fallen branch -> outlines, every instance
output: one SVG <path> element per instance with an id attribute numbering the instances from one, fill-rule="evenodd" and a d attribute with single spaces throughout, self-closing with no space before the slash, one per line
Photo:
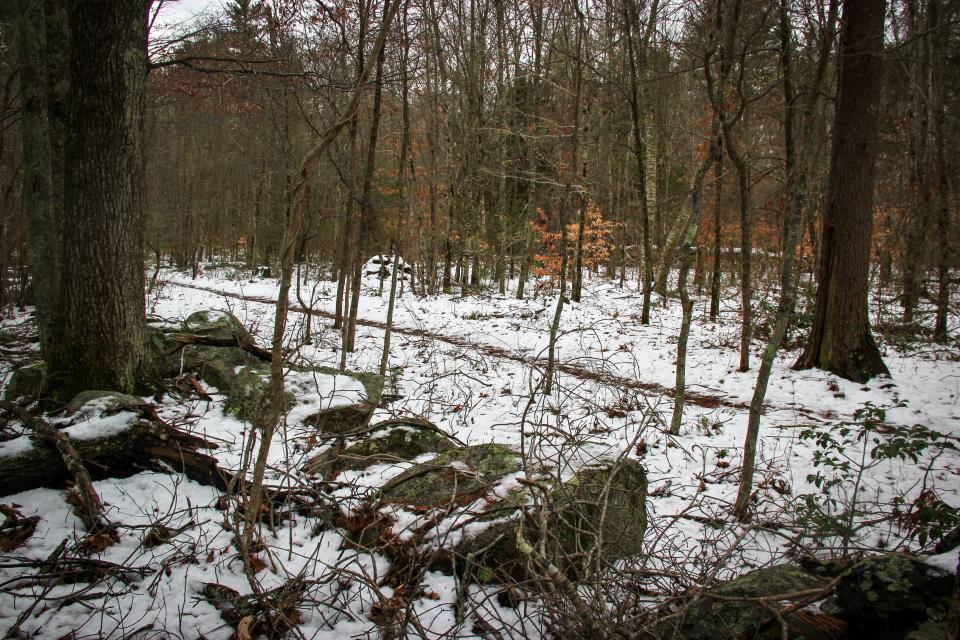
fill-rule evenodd
<path id="1" fill-rule="evenodd" d="M 259 346 L 252 342 L 245 342 L 235 339 L 229 339 L 215 338 L 193 334 L 181 333 L 173 333 L 168 336 L 181 345 L 186 345 L 193 344 L 207 346 L 230 347 L 238 347 L 260 359 L 269 362 L 271 358 L 271 352 Z"/>
<path id="2" fill-rule="evenodd" d="M 102 502 L 93 485 L 91 477 L 84 464 L 81 456 L 71 442 L 68 436 L 44 420 L 15 403 L 7 401 L 0 401 L 0 408 L 14 414 L 33 430 L 40 441 L 56 449 L 59 453 L 64 465 L 72 477 L 75 484 L 74 489 L 77 499 L 78 514 L 87 530 L 94 534 L 109 532 L 111 538 L 116 539 L 115 528 L 106 518 Z"/>

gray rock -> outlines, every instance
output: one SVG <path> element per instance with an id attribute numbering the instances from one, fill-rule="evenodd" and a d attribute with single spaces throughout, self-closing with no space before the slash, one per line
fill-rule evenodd
<path id="1" fill-rule="evenodd" d="M 183 322 L 182 327 L 184 332 L 217 340 L 234 341 L 240 346 L 249 345 L 254 341 L 250 333 L 236 317 L 227 312 L 216 310 L 205 310 L 193 313 Z"/>
<path id="2" fill-rule="evenodd" d="M 450 438 L 438 432 L 412 422 L 408 424 L 390 426 L 364 434 L 358 441 L 342 449 L 332 447 L 309 461 L 305 467 L 305 472 L 331 478 L 344 470 L 361 470 L 373 465 L 412 460 L 421 455 L 448 451 L 456 446 Z"/>
<path id="3" fill-rule="evenodd" d="M 88 390 L 80 393 L 69 402 L 66 409 L 66 415 L 71 416 L 76 414 L 87 405 L 94 401 L 101 400 L 102 409 L 100 414 L 111 414 L 123 411 L 136 411 L 147 404 L 143 399 L 116 391 L 94 390 Z"/>
<path id="4" fill-rule="evenodd" d="M 4 399 L 10 401 L 25 398 L 33 400 L 38 398 L 43 394 L 47 368 L 45 362 L 40 361 L 22 366 L 14 371 L 4 390 Z"/>
<path id="5" fill-rule="evenodd" d="M 707 593 L 699 595 L 695 603 L 688 610 L 675 629 L 671 624 L 661 630 L 661 635 L 668 638 L 676 631 L 676 637 L 686 640 L 710 640 L 748 638 L 780 638 L 780 628 L 766 607 L 759 603 L 746 601 L 742 599 L 800 592 L 824 587 L 830 583 L 828 578 L 811 574 L 798 567 L 786 564 L 762 568 L 717 585 Z M 815 635 L 809 618 L 804 615 L 788 615 L 785 619 L 789 626 L 791 637 L 820 638 L 825 636 Z M 842 629 L 843 623 L 827 615 Z"/>
<path id="6" fill-rule="evenodd" d="M 220 347 L 191 344 L 184 347 L 182 357 L 183 371 L 194 373 L 208 384 L 212 385 L 222 392 L 229 393 L 239 374 L 237 368 L 258 365 L 260 361 L 239 347 Z"/>
<path id="7" fill-rule="evenodd" d="M 365 391 L 365 398 L 352 403 L 318 411 L 304 419 L 306 423 L 314 425 L 323 432 L 342 434 L 359 429 L 366 425 L 378 403 L 383 378 L 375 375 L 340 371 L 324 367 L 313 368 L 293 367 L 292 371 L 299 373 L 314 373 L 324 376 L 343 376 L 361 382 Z M 266 407 L 270 380 L 269 365 L 261 360 L 234 370 L 225 409 L 243 420 L 255 420 Z M 288 410 L 296 406 L 300 399 L 298 390 L 292 393 L 289 385 L 285 385 Z"/>
<path id="8" fill-rule="evenodd" d="M 318 428 L 322 433 L 340 435 L 347 434 L 366 425 L 380 401 L 384 382 L 383 377 L 376 374 L 363 372 L 345 372 L 326 367 L 317 367 L 309 370 L 326 375 L 344 375 L 360 382 L 365 390 L 366 400 L 348 405 L 321 410 L 306 420 Z"/>
<path id="9" fill-rule="evenodd" d="M 518 532 L 522 532 L 523 539 L 536 546 L 541 532 L 537 515 L 531 513 L 531 487 L 517 484 L 497 487 L 504 478 L 521 470 L 522 464 L 516 451 L 501 444 L 486 444 L 452 449 L 393 478 L 382 487 L 377 513 L 387 506 L 422 515 L 423 531 L 414 531 L 413 540 L 425 542 L 416 552 L 434 569 L 446 571 L 468 570 L 473 579 L 483 582 L 525 578 L 528 560 L 518 543 Z M 574 579 L 590 570 L 588 563 L 608 563 L 640 552 L 646 525 L 646 474 L 640 463 L 626 459 L 615 465 L 585 467 L 565 482 L 541 481 L 550 505 L 544 540 L 548 559 Z M 405 555 L 404 561 L 410 562 L 411 549 L 398 547 L 389 520 L 383 519 L 361 535 L 366 543 L 388 542 L 387 553 Z M 449 528 L 451 533 L 437 540 L 432 532 Z"/>
<path id="10" fill-rule="evenodd" d="M 837 588 L 836 603 L 841 615 L 850 625 L 850 631 L 860 637 L 868 637 L 881 639 L 906 637 L 912 632 L 918 632 L 928 622 L 936 623 L 946 620 L 954 578 L 939 569 L 909 556 L 891 553 L 867 559 L 853 565 Z"/>

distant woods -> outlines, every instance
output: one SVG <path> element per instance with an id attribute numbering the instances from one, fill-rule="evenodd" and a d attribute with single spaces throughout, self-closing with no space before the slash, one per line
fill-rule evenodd
<path id="1" fill-rule="evenodd" d="M 342 315 L 355 311 L 356 277 L 367 258 L 401 249 L 414 277 L 405 286 L 417 293 L 466 293 L 486 285 L 518 297 L 533 294 L 527 276 L 559 276 L 562 263 L 575 300 L 590 271 L 640 291 L 647 321 L 652 292 L 673 296 L 672 271 L 688 260 L 690 294 L 710 295 L 710 313 L 738 317 L 745 331 L 741 368 L 749 368 L 749 337 L 767 338 L 771 323 L 762 317 L 777 283 L 786 222 L 798 214 L 793 278 L 800 309 L 810 315 L 816 294 L 838 87 L 839 43 L 845 2 L 631 0 L 538 2 L 403 0 L 354 117 L 324 154 L 309 182 L 296 261 L 321 266 L 336 290 Z M 230 0 L 218 16 L 177 30 L 155 28 L 151 36 L 144 116 L 146 257 L 196 271 L 207 261 L 229 261 L 250 272 L 279 262 L 298 166 L 305 153 L 344 112 L 379 32 L 385 7 L 378 1 L 318 3 Z M 924 325 L 944 340 L 956 235 L 954 222 L 960 127 L 952 110 L 960 88 L 957 7 L 944 0 L 901 0 L 886 3 L 883 51 L 872 68 L 884 79 L 876 102 L 879 131 L 869 247 L 869 283 L 898 305 L 903 323 Z M 0 266 L 0 303 L 24 299 L 29 273 L 43 273 L 43 258 L 28 257 L 23 211 L 30 167 L 21 160 L 30 102 L 21 89 L 29 46 L 12 21 L 0 31 Z M 734 286 L 745 301 L 732 303 L 719 299 Z M 695 190 L 700 201 L 693 216 L 690 199 Z"/>

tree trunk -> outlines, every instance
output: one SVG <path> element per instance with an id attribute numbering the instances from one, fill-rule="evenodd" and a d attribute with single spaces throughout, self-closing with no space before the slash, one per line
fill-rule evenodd
<path id="1" fill-rule="evenodd" d="M 702 209 L 702 189 L 704 180 L 720 153 L 718 117 L 714 114 L 712 129 L 707 157 L 703 161 L 694 177 L 691 190 L 691 209 L 688 224 L 683 237 L 680 256 L 681 262 L 678 283 L 682 309 L 681 327 L 678 339 L 675 385 L 674 407 L 671 419 L 670 434 L 679 435 L 685 403 L 685 369 L 688 337 L 692 318 L 693 302 L 689 295 L 687 284 L 688 276 L 695 252 L 694 245 L 698 229 L 698 224 Z M 710 55 L 706 56 L 705 69 L 709 69 Z"/>
<path id="2" fill-rule="evenodd" d="M 652 261 L 648 188 L 647 163 L 649 159 L 645 133 L 646 117 L 645 101 L 641 101 L 639 90 L 638 67 L 645 72 L 647 42 L 657 17 L 658 0 L 654 0 L 651 6 L 648 25 L 639 45 L 635 44 L 632 29 L 634 21 L 640 22 L 634 0 L 625 0 L 624 21 L 630 79 L 630 104 L 634 149 L 639 187 L 643 252 L 641 273 L 642 293 L 641 324 L 649 324 L 651 291 L 652 285 Z"/>
<path id="3" fill-rule="evenodd" d="M 25 164 L 23 183 L 23 197 L 26 213 L 34 298 L 42 348 L 46 349 L 51 336 L 56 312 L 61 258 L 61 231 L 63 215 L 63 150 L 64 139 L 63 102 L 68 81 L 64 47 L 66 19 L 58 3 L 41 0 L 25 0 L 18 26 L 19 38 L 21 101 L 21 131 Z"/>
<path id="4" fill-rule="evenodd" d="M 70 5 L 71 46 L 70 80 L 65 151 L 64 217 L 71 223 L 62 226 L 63 252 L 59 302 L 48 351 L 53 397 L 65 400 L 85 389 L 114 389 L 129 392 L 143 389 L 145 375 L 144 340 L 143 199 L 144 171 L 143 140 L 144 89 L 146 70 L 146 3 L 141 0 L 118 2 L 89 1 Z"/>
<path id="5" fill-rule="evenodd" d="M 797 364 L 798 368 L 820 367 L 846 379 L 864 382 L 877 375 L 890 375 L 870 332 L 867 303 L 873 212 L 873 190 L 878 141 L 879 110 L 881 105 L 883 36 L 885 0 L 845 0 L 837 100 L 834 121 L 831 165 L 820 244 L 819 283 L 811 332 L 804 352 Z"/>
<path id="6" fill-rule="evenodd" d="M 140 420 L 121 432 L 95 438 L 69 440 L 78 455 L 78 459 L 94 479 L 124 477 L 154 466 L 159 470 L 164 468 L 152 463 L 159 461 L 201 483 L 227 489 L 231 475 L 217 466 L 216 459 L 197 450 L 204 448 L 216 448 L 214 444 L 172 428 L 147 420 Z M 6 495 L 38 487 L 61 488 L 73 475 L 48 439 L 43 439 L 46 446 L 34 443 L 20 454 L 4 459 L 4 473 L 0 475 L 0 493 Z"/>
<path id="7" fill-rule="evenodd" d="M 721 218 L 722 186 L 722 154 L 717 163 L 715 169 L 715 179 L 716 177 L 714 208 L 714 226 L 713 261 L 711 281 L 711 297 L 709 317 L 712 322 L 717 321 L 719 314 L 719 300 L 721 285 L 721 276 L 722 222 Z"/>
<path id="8" fill-rule="evenodd" d="M 792 48 L 792 29 L 790 25 L 787 0 L 781 0 L 779 9 L 781 54 L 780 59 L 784 100 L 784 138 L 785 160 L 790 211 L 783 228 L 780 279 L 780 297 L 773 329 L 762 359 L 750 407 L 739 489 L 734 509 L 735 515 L 742 520 L 749 516 L 749 503 L 752 490 L 761 415 L 773 363 L 785 335 L 795 306 L 797 286 L 794 279 L 796 249 L 802 233 L 803 212 L 806 206 L 808 177 L 814 145 L 814 119 L 834 33 L 833 27 L 836 16 L 837 0 L 830 0 L 825 31 L 821 36 L 818 64 L 811 89 L 807 92 L 801 122 L 797 122 L 797 105 L 794 90 L 794 72 Z M 799 154 L 797 149 L 795 134 L 797 125 L 802 125 Z"/>
<path id="9" fill-rule="evenodd" d="M 579 154 L 579 143 L 580 115 L 582 91 L 582 62 L 581 57 L 583 42 L 583 15 L 577 8 L 576 46 L 576 59 L 574 77 L 573 125 L 570 137 L 570 153 L 569 172 L 567 176 L 560 208 L 560 239 L 559 248 L 561 260 L 559 278 L 559 294 L 549 338 L 547 364 L 544 376 L 544 395 L 552 394 L 556 351 L 556 344 L 565 296 L 565 282 L 568 259 L 567 253 L 566 212 L 567 207 L 573 208 L 573 200 L 574 184 L 576 180 Z M 580 200 L 581 211 L 587 205 L 581 195 Z"/>
<path id="10" fill-rule="evenodd" d="M 586 223 L 586 208 L 585 203 L 582 203 L 579 209 L 578 222 L 574 266 L 572 273 L 571 284 L 571 301 L 579 303 L 581 299 L 583 268 L 582 262 L 583 246 Z"/>

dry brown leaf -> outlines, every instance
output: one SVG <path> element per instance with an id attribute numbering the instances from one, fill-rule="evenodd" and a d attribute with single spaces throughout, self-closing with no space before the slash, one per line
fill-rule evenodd
<path id="1" fill-rule="evenodd" d="M 237 632 L 237 636 L 238 640 L 252 640 L 250 628 L 254 621 L 254 616 L 250 615 L 242 618 L 238 625 Z"/>
<path id="2" fill-rule="evenodd" d="M 250 562 L 252 567 L 255 574 L 257 574 L 266 569 L 267 563 L 257 556 L 252 556 Z"/>

